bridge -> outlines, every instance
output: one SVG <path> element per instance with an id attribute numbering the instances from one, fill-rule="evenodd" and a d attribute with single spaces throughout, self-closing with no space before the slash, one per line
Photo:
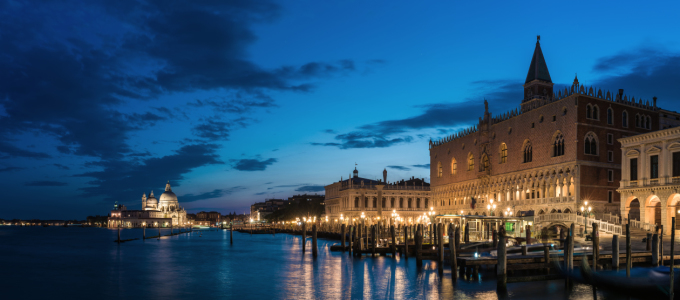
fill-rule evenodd
<path id="1" fill-rule="evenodd" d="M 534 223 L 537 228 L 547 228 L 555 226 L 563 226 L 569 228 L 572 224 L 581 225 L 585 225 L 587 229 L 592 229 L 592 224 L 597 223 L 599 226 L 599 231 L 607 233 L 620 235 L 624 234 L 623 229 L 625 226 L 627 219 L 623 219 L 624 223 L 619 216 L 609 214 L 607 215 L 603 215 L 602 220 L 600 220 L 593 218 L 587 218 L 580 215 L 568 213 L 551 213 L 547 214 L 542 214 L 535 216 Z M 654 228 L 654 225 L 649 223 L 645 223 L 635 220 L 631 220 L 631 228 L 636 228 L 641 230 L 650 231 Z"/>

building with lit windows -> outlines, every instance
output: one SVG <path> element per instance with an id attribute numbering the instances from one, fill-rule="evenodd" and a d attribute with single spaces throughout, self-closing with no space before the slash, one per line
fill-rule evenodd
<path id="1" fill-rule="evenodd" d="M 485 109 L 477 125 L 442 139 L 430 142 L 432 196 L 436 210 L 442 213 L 474 215 L 502 215 L 511 210 L 516 216 L 550 213 L 573 213 L 587 204 L 596 216 L 606 213 L 619 214 L 620 200 L 617 191 L 621 177 L 621 138 L 648 133 L 680 124 L 680 114 L 658 108 L 656 98 L 645 100 L 624 95 L 622 88 L 615 93 L 583 85 L 575 78 L 571 86 L 557 89 L 552 82 L 539 41 L 537 41 L 523 89 L 524 93 L 517 109 L 493 116 L 485 99 Z"/>
<path id="2" fill-rule="evenodd" d="M 173 193 L 169 181 L 166 185 L 165 190 L 157 200 L 152 190 L 148 198 L 145 193 L 142 197 L 142 210 L 129 210 L 123 205 L 116 204 L 111 212 L 111 216 L 108 219 L 108 227 L 160 227 L 183 226 L 189 225 L 187 221 L 185 209 L 179 206 L 177 196 Z"/>

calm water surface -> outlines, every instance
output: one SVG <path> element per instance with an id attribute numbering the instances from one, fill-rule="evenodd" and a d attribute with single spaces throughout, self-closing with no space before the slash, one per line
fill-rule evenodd
<path id="1" fill-rule="evenodd" d="M 307 254 L 301 254 L 301 237 L 286 234 L 268 235 L 254 235 L 234 233 L 234 245 L 229 245 L 229 231 L 197 232 L 159 239 L 132 241 L 119 245 L 115 242 L 117 231 L 97 228 L 29 227 L 16 227 L 0 226 L 0 299 L 35 299 L 48 297 L 52 299 L 214 299 L 218 298 L 269 299 L 526 299 L 594 299 L 593 291 L 589 285 L 577 285 L 570 291 L 565 290 L 563 281 L 508 284 L 508 293 L 497 294 L 493 272 L 483 270 L 477 278 L 460 278 L 454 282 L 447 266 L 443 276 L 438 275 L 436 262 L 425 261 L 421 270 L 416 269 L 415 259 L 383 257 L 354 258 L 339 252 L 330 252 L 327 247 L 337 241 L 319 240 L 319 258 L 312 259 L 310 239 Z M 142 229 L 122 230 L 122 238 L 142 237 Z M 595 295 L 600 299 L 619 299 L 621 295 L 609 295 L 598 291 Z M 157 235 L 157 230 L 149 229 L 146 236 Z"/>

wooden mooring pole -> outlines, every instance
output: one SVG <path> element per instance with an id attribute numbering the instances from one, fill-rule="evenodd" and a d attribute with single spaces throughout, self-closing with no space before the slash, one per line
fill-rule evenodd
<path id="1" fill-rule="evenodd" d="M 375 257 L 376 253 L 376 247 L 378 240 L 376 235 L 377 233 L 377 225 L 372 225 L 371 228 L 371 242 L 372 240 L 371 251 L 372 257 Z"/>
<path id="2" fill-rule="evenodd" d="M 233 244 L 233 226 L 235 225 L 231 224 L 230 227 L 230 244 L 234 245 Z"/>
<path id="3" fill-rule="evenodd" d="M 597 270 L 598 266 L 599 256 L 599 225 L 600 224 L 592 222 L 592 226 L 593 254 L 593 270 Z"/>
<path id="4" fill-rule="evenodd" d="M 403 254 L 405 259 L 408 259 L 408 230 L 410 230 L 410 226 L 403 226 L 404 234 L 404 250 L 402 254 Z"/>
<path id="5" fill-rule="evenodd" d="M 652 264 L 655 268 L 659 266 L 659 242 L 658 233 L 657 235 L 656 233 L 652 235 L 652 246 L 651 244 L 652 252 Z"/>
<path id="6" fill-rule="evenodd" d="M 306 249 L 306 222 L 303 222 L 302 225 L 302 252 L 305 253 Z"/>
<path id="7" fill-rule="evenodd" d="M 652 233 L 647 233 L 646 246 L 646 251 L 652 251 Z"/>
<path id="8" fill-rule="evenodd" d="M 669 295 L 671 300 L 674 299 L 674 249 L 676 225 L 676 218 L 672 216 L 671 226 L 670 231 L 671 229 L 670 246 L 670 286 Z"/>
<path id="9" fill-rule="evenodd" d="M 118 236 L 117 243 L 121 244 L 119 243 L 121 242 L 120 240 L 120 235 L 121 227 L 119 222 L 118 227 Z"/>
<path id="10" fill-rule="evenodd" d="M 314 224 L 312 226 L 312 245 L 313 257 L 316 258 L 318 249 L 317 246 L 317 226 L 318 225 Z"/>
<path id="11" fill-rule="evenodd" d="M 545 246 L 544 244 L 544 254 L 545 270 L 545 274 L 549 274 L 550 266 L 550 259 L 549 252 L 550 246 L 546 244 Z"/>
<path id="12" fill-rule="evenodd" d="M 632 251 L 631 244 L 630 223 L 630 213 L 628 216 L 628 221 L 626 225 L 626 277 L 630 279 L 630 274 L 632 266 Z"/>
<path id="13" fill-rule="evenodd" d="M 355 231 L 354 227 L 355 226 L 351 225 L 349 227 L 349 243 L 348 248 L 350 257 L 352 255 L 353 247 L 353 243 L 354 239 L 353 239 Z"/>
<path id="14" fill-rule="evenodd" d="M 506 285 L 507 283 L 507 274 L 506 270 L 507 266 L 506 240 L 504 230 L 501 229 L 502 234 L 499 237 L 499 241 L 497 245 L 497 289 L 504 290 L 508 287 Z"/>
<path id="15" fill-rule="evenodd" d="M 618 271 L 619 267 L 619 236 L 615 234 L 614 234 L 612 238 L 612 267 L 616 270 Z"/>
<path id="16" fill-rule="evenodd" d="M 456 253 L 458 242 L 455 238 L 457 232 L 458 232 L 457 228 L 455 231 L 453 224 L 449 224 L 449 241 L 450 261 L 452 277 L 455 279 L 457 276 L 457 260 Z"/>
<path id="17" fill-rule="evenodd" d="M 415 236 L 415 245 L 416 249 L 415 250 L 416 260 L 416 264 L 419 268 L 422 264 L 422 253 L 421 255 L 422 249 L 422 225 L 418 225 Z"/>
<path id="18" fill-rule="evenodd" d="M 437 231 L 438 251 L 438 271 L 440 275 L 442 275 L 444 270 L 443 268 L 444 258 L 444 246 L 442 233 L 443 231 L 443 224 L 437 224 Z"/>
<path id="19" fill-rule="evenodd" d="M 145 230 L 146 226 L 143 226 L 143 240 L 147 239 L 146 238 L 145 234 Z"/>
<path id="20" fill-rule="evenodd" d="M 347 225 L 343 224 L 341 226 L 341 240 L 342 252 L 345 252 L 345 241 L 346 235 L 345 237 L 346 226 Z"/>
<path id="21" fill-rule="evenodd" d="M 392 224 L 392 226 L 390 226 L 390 233 L 392 242 L 391 246 L 392 256 L 393 258 L 396 257 L 396 237 L 395 228 Z"/>

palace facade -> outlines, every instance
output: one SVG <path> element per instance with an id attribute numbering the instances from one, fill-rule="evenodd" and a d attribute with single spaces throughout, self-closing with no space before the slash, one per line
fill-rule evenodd
<path id="1" fill-rule="evenodd" d="M 430 211 L 434 204 L 431 199 L 430 184 L 419 178 L 412 178 L 391 183 L 387 182 L 387 169 L 383 170 L 383 180 L 373 180 L 359 177 L 357 168 L 347 180 L 342 179 L 325 187 L 325 213 L 329 220 L 341 222 L 349 224 L 364 219 L 370 223 L 382 220 L 388 220 L 397 216 L 405 222 L 414 222 L 417 218 Z"/>
<path id="2" fill-rule="evenodd" d="M 661 225 L 665 228 L 670 228 L 673 216 L 680 224 L 680 216 L 678 203 L 680 199 L 680 128 L 677 127 L 619 139 L 621 146 L 621 154 L 623 158 L 622 169 L 622 179 L 618 190 L 623 200 L 620 205 L 623 217 L 627 218 L 630 213 L 630 219 L 655 225 Z"/>
<path id="3" fill-rule="evenodd" d="M 574 212 L 589 205 L 596 216 L 603 213 L 619 213 L 620 201 L 617 191 L 621 177 L 621 146 L 618 139 L 680 125 L 680 114 L 658 108 L 656 96 L 652 101 L 630 98 L 621 89 L 615 93 L 581 85 L 576 77 L 570 87 L 555 90 L 540 45 L 537 41 L 523 89 L 525 94 L 517 109 L 493 117 L 485 100 L 485 110 L 477 125 L 440 140 L 430 142 L 432 196 L 438 213 L 501 215 L 510 212 L 517 216 L 558 212 Z"/>
<path id="4" fill-rule="evenodd" d="M 166 227 L 191 225 L 187 221 L 185 209 L 179 206 L 177 197 L 172 191 L 169 180 L 165 187 L 165 191 L 161 194 L 160 199 L 156 199 L 152 190 L 148 198 L 144 192 L 142 198 L 142 210 L 129 210 L 123 205 L 116 204 L 113 209 L 109 218 L 108 227 Z"/>

